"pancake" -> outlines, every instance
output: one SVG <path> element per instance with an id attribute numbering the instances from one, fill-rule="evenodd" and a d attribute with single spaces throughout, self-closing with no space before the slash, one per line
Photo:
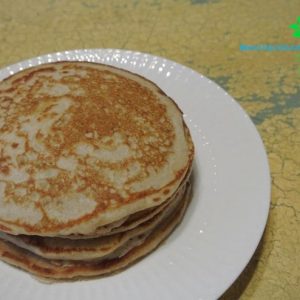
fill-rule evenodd
<path id="1" fill-rule="evenodd" d="M 192 163 L 194 150 L 190 134 L 184 123 L 181 112 L 177 105 L 153 83 L 138 75 L 106 65 L 83 62 L 56 62 L 24 70 L 0 82 L 0 230 L 13 235 L 23 234 L 49 237 L 79 235 L 94 235 L 99 227 L 111 224 L 113 229 L 120 227 L 127 217 L 141 211 L 161 205 L 171 197 L 181 184 Z"/>
<path id="2" fill-rule="evenodd" d="M 0 258 L 10 264 L 11 264 L 27 271 L 36 276 L 50 280 L 62 280 L 86 277 L 91 277 L 103 275 L 122 270 L 155 249 L 174 229 L 181 221 L 190 198 L 190 189 L 177 209 L 151 232 L 147 238 L 138 246 L 135 247 L 122 256 L 118 257 L 111 257 L 110 259 L 98 261 L 86 262 L 47 260 L 32 253 L 0 239 Z"/>
<path id="3" fill-rule="evenodd" d="M 28 250 L 42 257 L 50 259 L 69 260 L 92 260 L 101 258 L 111 254 L 121 248 L 128 248 L 129 243 L 131 247 L 135 246 L 136 242 L 141 242 L 141 238 L 148 236 L 150 232 L 173 212 L 182 200 L 186 191 L 186 185 L 184 185 L 176 195 L 176 198 L 158 214 L 151 219 L 145 222 L 131 230 L 124 232 L 98 238 L 77 240 L 66 239 L 57 237 L 48 237 L 30 236 L 22 235 L 16 236 L 0 232 L 0 238 L 10 242 L 20 247 Z"/>
<path id="4" fill-rule="evenodd" d="M 194 153 L 194 148 L 190 133 L 182 118 L 182 113 L 176 104 L 153 83 L 138 75 L 107 65 L 84 62 L 58 62 L 38 66 L 22 71 L 0 82 L 0 259 L 47 280 L 62 280 L 103 275 L 121 270 L 153 250 L 169 235 L 182 218 L 190 197 L 190 186 L 189 181 Z"/>

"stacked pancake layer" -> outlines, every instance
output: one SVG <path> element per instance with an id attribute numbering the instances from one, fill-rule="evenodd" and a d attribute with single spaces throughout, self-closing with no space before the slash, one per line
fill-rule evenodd
<path id="1" fill-rule="evenodd" d="M 83 62 L 59 62 L 37 66 L 18 73 L 4 80 L 0 84 L 0 258 L 37 276 L 50 279 L 67 279 L 107 274 L 122 269 L 153 250 L 172 231 L 182 218 L 189 200 L 190 188 L 189 180 L 194 151 L 192 140 L 177 105 L 153 83 L 135 74 L 106 65 Z"/>

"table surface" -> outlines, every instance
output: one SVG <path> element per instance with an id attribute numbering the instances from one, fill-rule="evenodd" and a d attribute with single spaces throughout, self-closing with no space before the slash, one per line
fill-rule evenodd
<path id="1" fill-rule="evenodd" d="M 250 115 L 262 137 L 268 154 L 272 178 L 272 199 L 268 223 L 262 240 L 254 256 L 244 271 L 237 280 L 222 297 L 222 299 L 299 299 L 300 295 L 300 223 L 300 88 L 300 47 L 295 51 L 271 51 L 271 48 L 259 51 L 240 51 L 240 45 L 300 45 L 300 21 L 293 29 L 288 27 L 296 22 L 300 9 L 300 0 L 279 1 L 265 0 L 185 0 L 123 0 L 98 1 L 84 0 L 13 0 L 0 0 L 0 68 L 21 60 L 52 52 L 80 48 L 114 48 L 136 50 L 166 57 L 192 68 L 215 81 L 230 93 Z"/>

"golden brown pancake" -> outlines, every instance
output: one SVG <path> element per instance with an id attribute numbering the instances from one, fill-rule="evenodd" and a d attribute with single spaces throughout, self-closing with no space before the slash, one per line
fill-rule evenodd
<path id="1" fill-rule="evenodd" d="M 84 62 L 59 62 L 37 66 L 18 73 L 0 82 L 0 230 L 14 235 L 19 234 L 47 236 L 87 235 L 95 233 L 99 227 L 119 221 L 137 212 L 160 205 L 169 199 L 179 187 L 191 165 L 193 157 L 193 144 L 188 130 L 183 121 L 181 112 L 175 103 L 160 90 L 156 85 L 142 77 L 127 71 L 104 65 Z"/>
<path id="2" fill-rule="evenodd" d="M 38 277 L 54 280 L 69 279 L 102 275 L 121 270 L 153 250 L 175 227 L 181 220 L 190 197 L 190 187 L 189 180 L 194 153 L 194 147 L 189 131 L 182 118 L 182 113 L 175 103 L 153 83 L 138 75 L 111 66 L 85 62 L 59 62 L 37 66 L 20 72 L 0 82 L 0 259 L 30 272 Z"/>

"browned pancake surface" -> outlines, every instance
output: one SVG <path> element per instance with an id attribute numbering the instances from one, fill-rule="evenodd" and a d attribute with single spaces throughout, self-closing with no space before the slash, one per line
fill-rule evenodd
<path id="1" fill-rule="evenodd" d="M 0 83 L 0 230 L 15 234 L 34 234 L 47 236 L 94 233 L 97 227 L 117 221 L 133 213 L 162 203 L 170 197 L 180 184 L 191 163 L 193 155 L 193 146 L 187 129 L 184 125 L 180 110 L 157 86 L 137 75 L 111 67 L 98 64 L 74 62 L 61 62 L 36 67 L 19 73 Z"/>

